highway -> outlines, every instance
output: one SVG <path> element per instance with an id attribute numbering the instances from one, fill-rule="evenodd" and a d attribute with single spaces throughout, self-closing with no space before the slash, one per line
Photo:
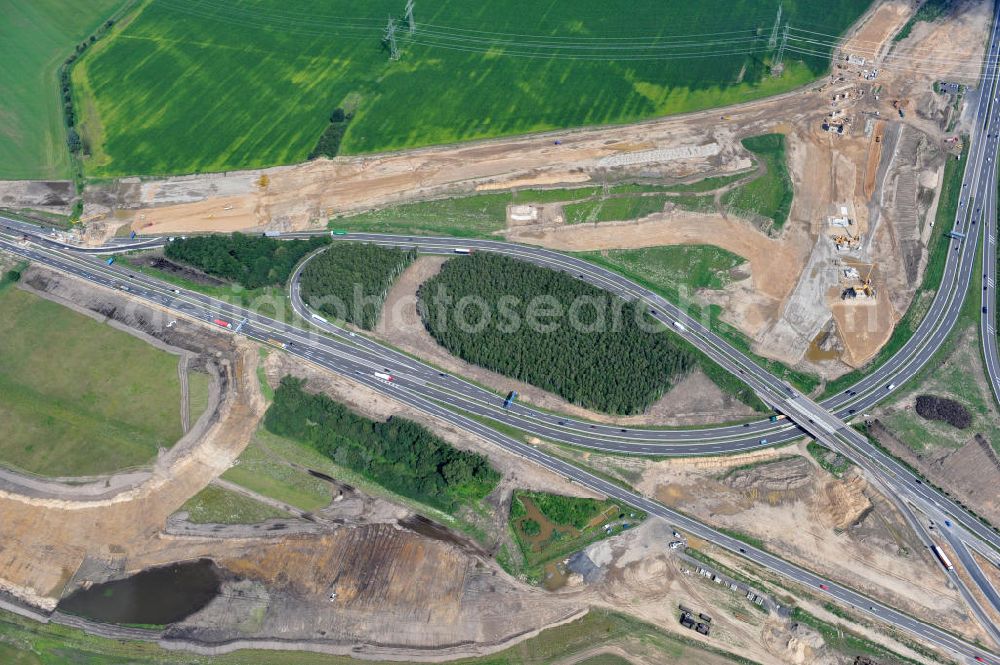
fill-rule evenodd
<path id="1" fill-rule="evenodd" d="M 351 377 L 361 383 L 464 430 L 471 432 L 509 451 L 589 488 L 612 497 L 665 520 L 677 528 L 708 541 L 829 596 L 833 600 L 889 623 L 965 658 L 980 657 L 1000 665 L 1000 657 L 968 643 L 937 627 L 918 620 L 844 586 L 828 581 L 809 571 L 702 524 L 694 519 L 543 452 L 527 444 L 502 434 L 423 395 L 420 390 L 381 380 L 373 374 L 381 368 L 378 363 L 372 364 L 364 351 L 347 340 L 317 336 L 292 325 L 279 323 L 197 293 L 185 291 L 141 275 L 129 278 L 129 272 L 41 243 L 21 244 L 0 237 L 0 249 L 102 286 L 127 292 L 132 297 L 209 324 L 216 318 L 225 317 L 235 325 L 241 325 L 240 334 L 266 343 L 273 339 L 289 345 L 287 351 L 317 366 Z"/>
<path id="2" fill-rule="evenodd" d="M 973 274 L 979 234 L 984 236 L 982 337 L 987 368 L 992 385 L 1000 398 L 995 328 L 996 159 L 1000 109 L 997 99 L 998 23 L 995 15 L 954 229 L 966 236 L 950 240 L 941 287 L 912 338 L 883 365 L 842 393 L 817 403 L 786 385 L 699 322 L 663 298 L 621 276 L 577 258 L 549 250 L 499 241 L 352 233 L 334 239 L 415 248 L 424 253 L 451 254 L 457 248 L 496 252 L 568 273 L 622 297 L 644 302 L 653 316 L 755 390 L 761 398 L 791 419 L 777 423 L 764 421 L 698 429 L 639 429 L 601 425 L 544 412 L 519 404 L 503 410 L 496 394 L 375 342 L 313 317 L 298 293 L 299 266 L 290 283 L 291 302 L 297 314 L 328 334 L 316 335 L 288 322 L 282 322 L 100 262 L 99 255 L 163 245 L 164 238 L 118 239 L 103 248 L 68 247 L 40 233 L 37 227 L 4 219 L 8 231 L 27 234 L 31 241 L 24 245 L 9 233 L 0 237 L 0 249 L 106 287 L 128 291 L 130 295 L 200 321 L 229 320 L 246 336 L 260 341 L 277 340 L 299 358 L 359 382 L 494 443 L 588 487 L 628 503 L 685 530 L 809 586 L 827 585 L 832 598 L 893 624 L 964 657 L 980 656 L 1000 665 L 1000 659 L 949 634 L 730 537 L 648 499 L 493 430 L 464 414 L 488 417 L 544 439 L 613 452 L 654 455 L 703 455 L 754 449 L 809 436 L 851 458 L 901 507 L 911 524 L 918 519 L 908 507 L 954 525 L 940 533 L 991 605 L 1000 610 L 1000 598 L 970 555 L 968 547 L 1000 553 L 1000 536 L 943 494 L 925 484 L 844 422 L 886 398 L 930 362 L 958 320 Z M 374 376 L 385 369 L 396 378 L 391 384 Z M 956 573 L 948 573 L 970 600 Z M 981 608 L 972 600 L 974 612 L 983 620 Z M 917 528 L 925 542 L 931 536 Z"/>
<path id="3" fill-rule="evenodd" d="M 997 246 L 997 183 L 995 178 L 993 184 L 986 193 L 987 197 L 981 201 L 985 211 L 982 224 L 984 237 L 983 264 L 983 283 L 981 303 L 980 335 L 986 372 L 996 401 L 1000 404 L 1000 357 L 997 340 Z M 997 156 L 994 150 L 994 166 Z M 1000 103 L 995 96 L 994 103 Z"/>
<path id="4" fill-rule="evenodd" d="M 10 251 L 110 287 L 128 288 L 132 294 L 210 322 L 220 316 L 236 321 L 248 320 L 240 332 L 260 340 L 275 339 L 292 344 L 305 359 L 338 373 L 347 374 L 383 392 L 387 387 L 371 373 L 388 368 L 398 379 L 390 390 L 397 397 L 418 402 L 427 412 L 454 423 L 459 416 L 439 403 L 448 403 L 467 412 L 492 417 L 544 438 L 611 451 L 653 454 L 707 454 L 752 448 L 798 438 L 807 432 L 821 440 L 834 434 L 850 439 L 854 432 L 825 413 L 824 409 L 863 409 L 886 397 L 882 382 L 907 380 L 934 353 L 950 329 L 961 303 L 963 267 L 974 261 L 975 243 L 952 241 L 944 282 L 953 281 L 953 288 L 942 288 L 929 314 L 911 342 L 878 371 L 848 391 L 814 407 L 816 417 L 805 416 L 812 427 L 761 422 L 726 427 L 689 430 L 631 430 L 583 422 L 536 411 L 522 405 L 503 410 L 496 395 L 376 343 L 326 323 L 319 324 L 334 336 L 330 338 L 307 335 L 299 329 L 207 297 L 166 287 L 138 274 L 130 279 L 119 271 L 55 248 L 58 244 L 35 236 L 36 242 L 50 251 L 24 253 L 18 245 L 6 244 Z M 686 335 L 712 358 L 753 386 L 763 397 L 794 417 L 788 404 L 794 400 L 809 403 L 677 308 L 621 277 L 573 257 L 537 248 L 528 248 L 495 241 L 461 241 L 459 246 L 503 253 L 565 271 L 625 297 L 646 300 L 653 315 L 676 330 L 679 321 Z M 458 241 L 450 238 L 418 238 L 349 233 L 343 240 L 418 247 L 423 252 L 452 253 Z M 924 486 L 907 484 L 904 491 L 919 505 L 944 506 L 949 502 Z M 111 247 L 84 249 L 84 253 L 97 254 L 156 246 L 156 239 L 133 242 L 118 241 Z M 298 271 L 292 281 L 292 303 L 302 317 L 311 319 L 298 295 Z M 542 464 L 548 458 L 515 442 L 524 456 Z M 889 473 L 903 480 L 911 476 L 887 457 Z M 963 198 L 970 201 L 976 188 L 963 187 Z M 648 510 L 649 505 L 639 505 L 637 496 L 629 493 L 629 502 Z M 698 533 L 671 513 L 676 524 Z M 461 424 L 471 428 L 475 422 L 465 418 Z M 980 182 L 967 172 L 966 182 Z M 867 441 L 849 443 L 863 448 Z M 955 225 L 960 229 L 963 221 L 961 214 Z M 484 426 L 475 424 L 474 429 L 482 433 Z M 954 314 L 936 318 L 940 311 Z M 851 603 L 861 608 L 875 606 Z M 970 157 L 969 170 L 976 164 Z M 509 449 L 513 440 L 505 440 Z"/>
<path id="5" fill-rule="evenodd" d="M 169 287 L 141 275 L 128 276 L 121 271 L 59 248 L 54 243 L 38 238 L 30 250 L 13 243 L 0 243 L 9 251 L 112 288 L 128 289 L 131 294 L 206 321 L 222 316 L 235 322 L 246 320 L 240 332 L 261 341 L 275 339 L 292 345 L 298 355 L 313 363 L 342 374 L 351 374 L 359 381 L 415 405 L 433 415 L 484 435 L 489 429 L 440 405 L 447 402 L 466 411 L 500 419 L 543 437 L 608 450 L 652 453 L 708 454 L 762 445 L 757 437 L 759 432 L 776 432 L 776 437 L 798 438 L 805 432 L 797 427 L 764 423 L 699 430 L 630 430 L 584 423 L 537 412 L 522 406 L 506 411 L 499 407 L 497 397 L 455 377 L 451 377 L 398 352 L 325 323 L 320 324 L 335 336 L 331 338 L 311 335 L 294 326 L 281 323 L 201 295 Z M 653 294 L 646 293 L 623 278 L 562 254 L 490 241 L 462 241 L 463 248 L 471 244 L 484 251 L 500 251 L 570 272 L 623 296 L 648 299 L 653 314 L 670 325 L 679 320 L 689 330 L 698 330 L 698 324 Z M 596 485 L 589 474 L 541 454 L 529 446 L 504 437 L 487 436 L 500 445 L 600 491 L 606 492 L 701 536 L 745 554 L 750 548 L 736 540 L 720 541 L 717 534 L 686 518 L 615 486 Z M 354 234 L 343 239 L 415 246 L 424 252 L 451 253 L 457 243 L 452 239 L 402 238 Z M 761 369 L 720 342 L 721 349 L 704 344 L 711 355 L 751 381 Z M 879 388 L 880 378 L 873 391 L 860 385 L 830 401 L 833 409 L 851 404 L 872 404 L 885 395 Z M 892 619 L 889 609 L 830 584 L 832 594 L 852 605 Z M 767 560 L 767 565 L 802 582 L 818 584 L 819 578 L 780 560 Z M 796 395 L 785 385 L 763 376 L 755 386 L 762 394 L 778 390 L 779 402 Z M 949 257 L 949 274 L 960 275 L 961 258 L 974 254 L 974 243 L 956 244 L 971 249 Z M 292 303 L 303 317 L 311 318 L 298 295 L 298 272 L 292 280 Z M 392 387 L 375 378 L 373 372 L 389 368 L 398 378 Z M 928 638 L 927 628 L 900 617 L 900 624 Z M 113 251 L 152 246 L 146 241 L 114 244 Z M 852 430 L 828 425 L 823 434 Z M 112 248 L 92 248 L 87 252 L 99 254 Z M 913 363 L 898 363 L 914 373 Z M 478 400 L 466 396 L 481 390 Z M 961 305 L 961 298 L 950 298 L 951 302 Z M 655 446 L 637 441 L 657 441 Z M 938 346 L 930 345 L 928 357 Z M 768 445 L 781 439 L 770 437 Z M 764 557 L 766 553 L 754 552 L 755 556 Z"/>

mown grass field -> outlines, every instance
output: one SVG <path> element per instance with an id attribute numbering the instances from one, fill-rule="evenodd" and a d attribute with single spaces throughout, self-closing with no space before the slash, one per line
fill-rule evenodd
<path id="1" fill-rule="evenodd" d="M 200 1 L 152 0 L 131 24 L 101 42 L 74 70 L 74 83 L 88 98 L 82 104 L 87 135 L 95 154 L 86 167 L 89 175 L 151 174 L 248 168 L 303 160 L 324 131 L 332 111 L 339 106 L 354 114 L 341 143 L 341 153 L 363 153 L 573 126 L 623 122 L 729 104 L 778 93 L 806 83 L 827 68 L 826 58 L 812 57 L 803 62 L 786 59 L 785 73 L 779 79 L 768 76 L 766 46 L 778 0 L 631 1 L 585 0 L 562 6 L 518 0 L 501 0 L 472 7 L 458 0 L 417 7 L 417 33 L 412 37 L 400 29 L 401 60 L 390 63 L 380 40 L 389 15 L 398 16 L 403 5 L 395 1 L 304 0 L 291 6 L 278 0 Z M 812 29 L 834 34 L 842 32 L 870 4 L 870 0 L 847 0 L 824 7 L 821 13 L 805 0 L 784 0 L 784 16 L 808 21 Z"/>
<path id="2" fill-rule="evenodd" d="M 970 412 L 973 421 L 968 429 L 960 430 L 942 421 L 928 420 L 917 414 L 915 409 L 897 409 L 890 406 L 880 417 L 884 424 L 918 454 L 948 448 L 956 449 L 966 444 L 977 432 L 989 441 L 995 450 L 1000 451 L 1000 418 L 991 389 L 985 380 L 975 378 L 985 376 L 978 335 L 981 295 L 979 281 L 972 280 L 955 327 L 927 365 L 912 379 L 901 386 L 895 401 L 914 398 L 920 394 L 929 394 L 956 400 Z M 973 267 L 973 274 L 980 274 L 983 260 L 980 253 Z"/>
<path id="3" fill-rule="evenodd" d="M 681 292 L 686 291 L 686 298 L 690 298 L 699 289 L 723 289 L 732 279 L 731 271 L 746 262 L 744 258 L 726 250 L 710 245 L 673 245 L 630 250 L 613 250 L 580 253 L 580 257 L 593 260 L 603 266 L 622 273 L 643 275 L 648 283 L 656 285 L 659 291 L 670 293 L 670 301 L 682 303 Z"/>
<path id="4" fill-rule="evenodd" d="M 448 661 L 457 665 L 542 665 L 560 661 L 591 650 L 596 646 L 620 644 L 639 653 L 644 661 L 670 663 L 718 662 L 718 656 L 725 657 L 725 652 L 693 637 L 669 633 L 626 615 L 595 608 L 576 621 L 551 628 L 492 655 Z M 52 623 L 44 625 L 3 610 L 0 614 L 0 656 L 6 664 L 25 665 L 74 663 L 128 665 L 172 665 L 178 662 L 177 652 L 166 650 L 155 643 L 119 640 L 89 635 L 80 630 Z M 191 655 L 183 662 L 210 665 L 354 665 L 359 661 L 350 657 L 300 651 L 242 650 L 216 656 Z M 371 665 L 393 665 L 399 661 L 370 660 Z M 745 663 L 749 661 L 732 656 L 733 663 Z"/>
<path id="5" fill-rule="evenodd" d="M 0 101 L 0 179 L 32 179 L 63 178 L 69 176 L 69 161 L 58 80 L 58 67 L 80 41 L 87 37 L 99 24 L 124 4 L 124 0 L 82 0 L 72 3 L 72 11 L 67 11 L 67 3 L 62 0 L 0 0 Z"/>
<path id="6" fill-rule="evenodd" d="M 313 476 L 301 468 L 305 465 L 313 469 L 317 461 L 321 463 L 325 458 L 307 446 L 275 435 L 261 428 L 255 434 L 250 444 L 241 455 L 236 465 L 225 472 L 222 477 L 258 493 L 307 511 L 315 511 L 329 504 L 332 498 L 332 486 L 328 482 Z"/>
<path id="7" fill-rule="evenodd" d="M 9 286 L 0 291 L 0 393 L 0 458 L 3 464 L 37 474 L 55 476 L 94 475 L 146 463 L 155 456 L 158 446 L 169 447 L 181 437 L 180 390 L 176 356 L 160 351 L 138 339 L 57 304 Z M 200 381 L 196 380 L 196 392 L 203 390 Z M 192 419 L 201 413 L 192 410 Z"/>
<path id="8" fill-rule="evenodd" d="M 262 522 L 272 518 L 287 518 L 291 516 L 283 511 L 234 491 L 213 485 L 209 485 L 187 501 L 180 510 L 188 512 L 188 521 L 199 524 L 253 524 Z"/>

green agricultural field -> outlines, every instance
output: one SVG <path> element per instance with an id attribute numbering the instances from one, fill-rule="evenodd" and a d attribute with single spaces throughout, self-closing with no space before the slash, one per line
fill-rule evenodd
<path id="1" fill-rule="evenodd" d="M 70 175 L 69 160 L 58 79 L 58 68 L 78 43 L 89 35 L 109 16 L 124 4 L 124 0 L 82 0 L 72 3 L 72 11 L 68 11 L 65 0 L 0 0 L 0 92 L 0 179 L 34 179 L 65 178 Z"/>
<path id="2" fill-rule="evenodd" d="M 181 437 L 180 390 L 176 356 L 163 352 L 130 335 L 57 304 L 9 286 L 0 291 L 0 388 L 0 420 L 3 424 L 0 440 L 0 458 L 4 464 L 37 474 L 56 476 L 90 475 L 105 473 L 149 462 L 161 446 L 168 447 Z M 196 392 L 201 390 L 200 380 L 195 378 Z"/>
<path id="3" fill-rule="evenodd" d="M 342 153 L 364 153 L 566 127 L 624 122 L 730 104 L 779 93 L 812 81 L 828 67 L 827 57 L 809 56 L 803 62 L 787 54 L 782 77 L 769 76 L 767 44 L 778 0 L 706 0 L 695 3 L 678 0 L 582 0 L 562 6 L 518 0 L 499 0 L 470 9 L 467 1 L 451 0 L 416 7 L 416 34 L 399 29 L 400 60 L 391 63 L 381 41 L 388 15 L 399 16 L 403 5 L 395 0 L 307 0 L 289 5 L 278 0 L 196 1 L 151 0 L 134 21 L 97 45 L 74 70 L 74 84 L 86 98 L 80 103 L 87 139 L 95 154 L 85 167 L 90 175 L 151 174 L 245 168 L 302 161 L 313 150 L 338 107 L 350 117 L 339 147 Z M 783 0 L 784 17 L 809 22 L 810 30 L 840 34 L 869 6 L 871 0 L 847 0 L 825 6 L 820 13 L 806 0 Z"/>

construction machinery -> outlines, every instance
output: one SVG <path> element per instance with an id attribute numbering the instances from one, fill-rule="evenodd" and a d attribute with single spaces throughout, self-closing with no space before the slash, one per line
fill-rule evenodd
<path id="1" fill-rule="evenodd" d="M 872 285 L 872 275 L 876 264 L 873 263 L 870 268 L 864 279 L 854 286 L 850 286 L 843 290 L 841 298 L 845 300 L 861 297 L 874 299 L 878 293 Z"/>
<path id="2" fill-rule="evenodd" d="M 855 249 L 860 246 L 860 238 L 847 232 L 846 233 L 833 236 L 833 240 L 838 250 L 847 251 Z"/>

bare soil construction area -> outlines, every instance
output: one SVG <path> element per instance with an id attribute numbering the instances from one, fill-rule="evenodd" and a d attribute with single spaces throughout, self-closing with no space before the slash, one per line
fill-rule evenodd
<path id="1" fill-rule="evenodd" d="M 218 387 L 206 414 L 184 439 L 162 455 L 148 472 L 114 476 L 84 484 L 5 478 L 0 485 L 0 591 L 47 610 L 72 588 L 120 577 L 151 566 L 210 556 L 230 575 L 221 595 L 198 613 L 171 627 L 166 640 L 195 643 L 277 639 L 300 642 L 317 651 L 419 658 L 433 647 L 436 656 L 481 654 L 530 635 L 542 628 L 579 616 L 585 605 L 549 596 L 508 577 L 479 549 L 441 529 L 419 528 L 399 518 L 399 509 L 375 511 L 346 525 L 343 518 L 303 521 L 304 529 L 205 528 L 198 532 L 165 528 L 172 513 L 234 463 L 254 433 L 264 409 L 257 376 L 258 349 L 223 333 L 207 332 L 203 326 L 130 301 L 117 291 L 95 289 L 48 270 L 31 268 L 23 280 L 40 293 L 106 319 L 153 342 L 187 350 L 216 373 Z M 486 453 L 505 476 L 495 499 L 496 531 L 505 523 L 512 486 L 579 494 L 580 488 L 464 434 L 450 429 L 440 433 L 456 445 Z M 372 418 L 409 413 L 385 398 L 344 379 L 303 368 L 274 353 L 265 371 L 274 380 L 292 370 Z M 422 422 L 434 428 L 438 423 L 423 417 Z"/>
<path id="2" fill-rule="evenodd" d="M 969 638 L 984 637 L 980 626 L 966 611 L 963 600 L 890 502 L 874 488 L 852 467 L 840 480 L 821 469 L 800 445 L 720 458 L 696 458 L 659 461 L 613 458 L 591 453 L 584 454 L 589 464 L 635 485 L 642 493 L 697 516 L 711 524 L 731 529 L 759 539 L 778 554 L 929 621 L 944 621 Z"/>
<path id="3" fill-rule="evenodd" d="M 131 302 L 119 292 L 85 286 L 56 273 L 33 268 L 24 275 L 33 288 L 164 344 L 185 349 L 215 369 L 219 385 L 197 437 L 187 437 L 163 455 L 144 477 L 109 478 L 106 487 L 4 485 L 0 490 L 0 509 L 6 517 L 0 526 L 0 590 L 45 609 L 72 588 L 122 577 L 148 567 L 209 556 L 226 572 L 221 594 L 189 618 L 171 625 L 161 638 L 175 648 L 258 647 L 287 648 L 417 661 L 490 653 L 598 605 L 630 613 L 673 633 L 691 637 L 676 621 L 676 603 L 696 606 L 716 618 L 709 644 L 767 664 L 839 662 L 817 633 L 751 607 L 742 597 L 693 573 L 693 566 L 663 545 L 670 540 L 669 527 L 656 520 L 586 550 L 600 573 L 587 579 L 575 574 L 553 594 L 508 577 L 477 543 L 432 525 L 418 526 L 405 509 L 352 491 L 308 521 L 292 517 L 257 525 L 180 529 L 172 515 L 187 500 L 233 464 L 257 427 L 264 405 L 257 377 L 258 349 L 198 325 Z M 916 554 L 901 558 L 882 504 L 858 479 L 823 482 L 808 461 L 782 462 L 783 451 L 767 450 L 757 455 L 679 464 L 615 458 L 609 472 L 625 473 L 655 494 L 686 505 L 720 523 L 770 538 L 771 524 L 790 534 L 792 518 L 817 526 L 791 536 L 790 548 L 803 547 L 810 536 L 826 547 L 850 551 L 852 564 L 869 567 L 861 581 L 892 581 L 892 598 L 918 613 L 923 610 L 909 597 L 916 587 L 933 598 L 935 611 L 964 627 L 953 592 L 932 576 L 920 576 Z M 369 418 L 406 417 L 425 424 L 453 445 L 487 455 L 504 478 L 487 501 L 491 515 L 481 527 L 502 543 L 513 487 L 586 496 L 581 488 L 473 436 L 444 425 L 351 381 L 272 352 L 263 363 L 264 376 L 272 385 L 289 372 Z M 775 466 L 718 479 L 719 472 L 759 458 L 776 460 Z M 364 500 L 367 510 L 353 510 L 348 503 Z M 887 639 L 871 629 L 873 639 Z"/>
<path id="4" fill-rule="evenodd" d="M 661 521 L 651 520 L 615 538 L 594 543 L 574 557 L 570 566 L 586 572 L 571 572 L 564 587 L 555 592 L 555 596 L 624 611 L 670 631 L 690 635 L 689 631 L 678 625 L 678 608 L 682 606 L 712 616 L 711 644 L 764 664 L 787 665 L 842 665 L 851 661 L 849 657 L 830 648 L 819 633 L 803 624 L 790 621 L 773 610 L 767 614 L 746 598 L 747 584 L 735 590 L 727 582 L 718 582 L 698 572 L 700 562 L 678 550 L 664 550 L 663 543 L 673 539 L 671 527 Z M 918 662 L 935 662 L 886 636 L 875 624 L 856 628 L 866 637 Z M 707 552 L 730 567 L 765 583 L 748 585 L 758 593 L 769 593 L 761 590 L 777 588 L 769 577 L 762 578 L 709 546 L 690 538 L 690 544 Z M 823 610 L 822 605 L 782 583 L 781 595 L 794 594 L 801 606 L 825 620 L 837 620 Z"/>

